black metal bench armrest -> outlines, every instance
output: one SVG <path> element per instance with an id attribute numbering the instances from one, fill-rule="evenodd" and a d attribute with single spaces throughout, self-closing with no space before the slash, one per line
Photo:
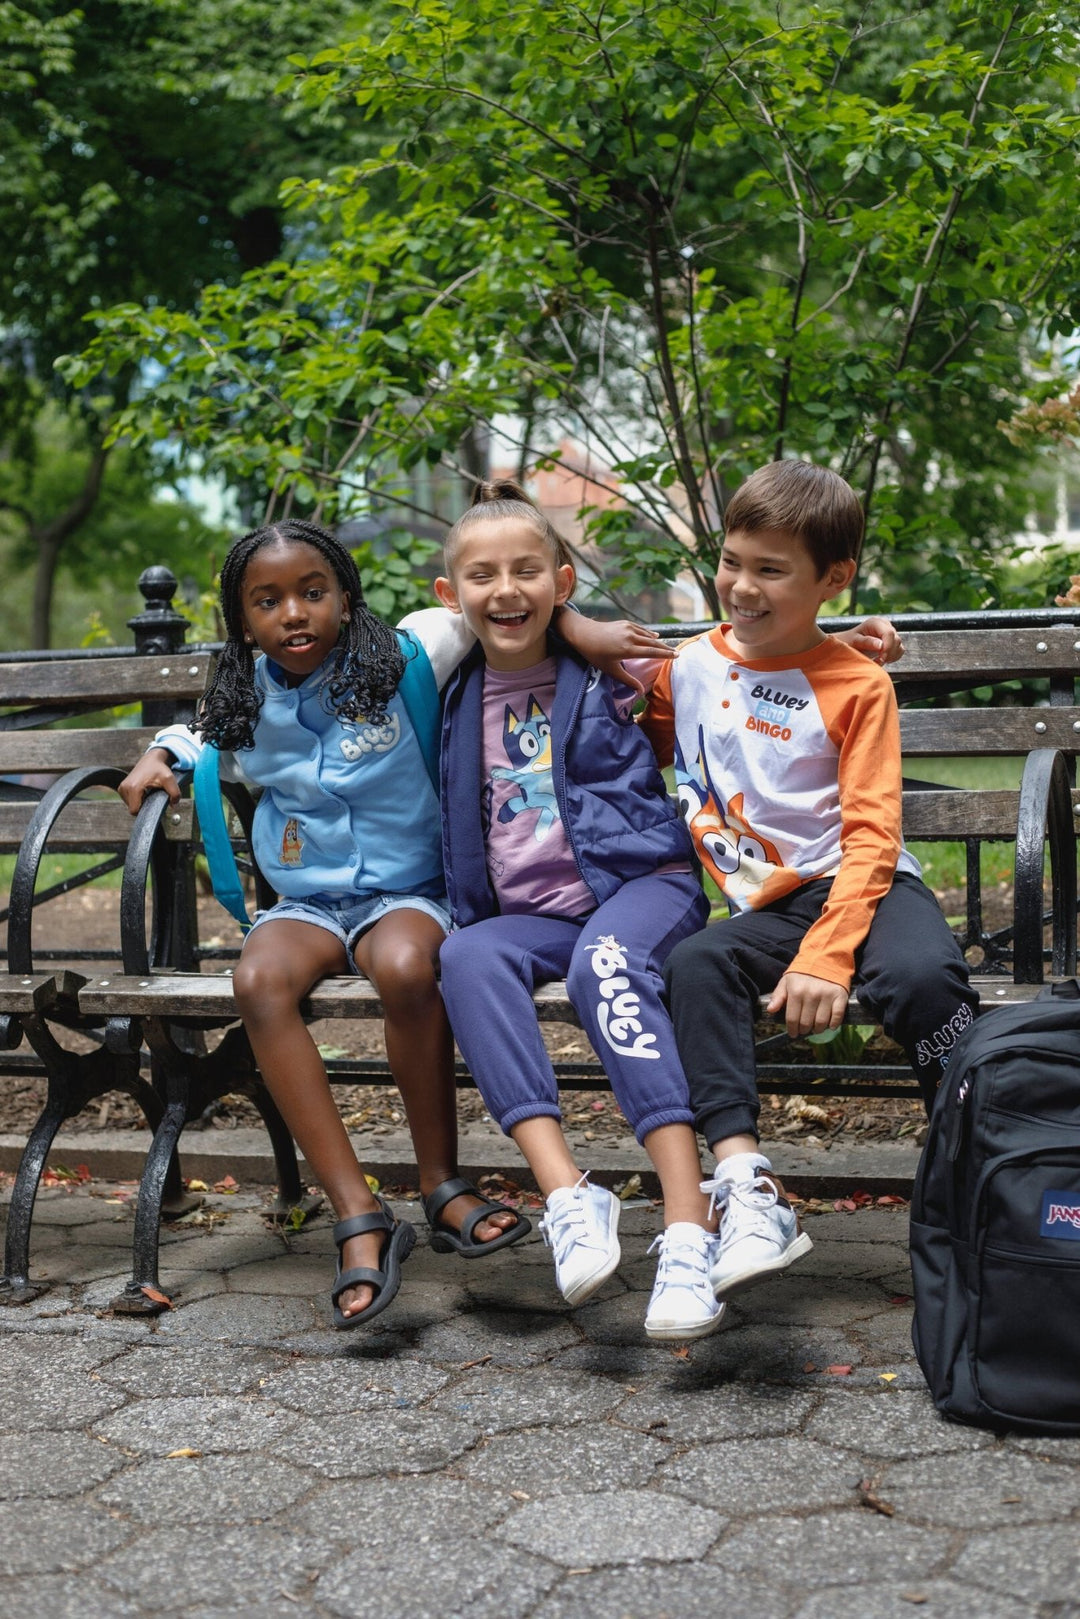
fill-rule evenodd
<path id="1" fill-rule="evenodd" d="M 85 789 L 96 786 L 118 788 L 126 773 L 122 768 L 111 766 L 87 766 L 68 771 L 46 791 L 30 821 L 21 844 L 12 878 L 8 940 L 8 966 L 11 973 L 28 974 L 33 973 L 33 902 L 39 867 L 53 828 L 65 807 Z"/>
<path id="2" fill-rule="evenodd" d="M 1043 928 L 1044 848 L 1048 840 L 1051 865 L 1052 905 L 1052 972 L 1055 977 L 1075 974 L 1077 956 L 1077 887 L 1076 836 L 1073 820 L 1069 770 L 1063 753 L 1048 748 L 1031 751 L 1026 761 L 1022 779 L 1018 811 L 1014 889 L 1014 980 L 1018 983 L 1041 983 L 1043 979 Z"/>

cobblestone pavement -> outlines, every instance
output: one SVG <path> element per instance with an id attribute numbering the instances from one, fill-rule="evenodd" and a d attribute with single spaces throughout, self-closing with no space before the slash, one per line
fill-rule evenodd
<path id="1" fill-rule="evenodd" d="M 1000 1439 L 939 1420 L 912 1359 L 904 1210 L 820 1214 L 806 1223 L 816 1246 L 794 1272 L 732 1302 L 722 1331 L 683 1350 L 647 1344 L 641 1326 L 654 1264 L 645 1254 L 658 1220 L 651 1206 L 625 1210 L 622 1267 L 593 1300 L 571 1312 L 555 1293 L 549 1254 L 538 1239 L 470 1264 L 417 1244 L 396 1302 L 367 1330 L 330 1330 L 331 1231 L 323 1218 L 286 1240 L 267 1226 L 257 1190 L 207 1200 L 215 1219 L 165 1232 L 162 1275 L 177 1307 L 152 1321 L 110 1316 L 105 1306 L 125 1280 L 132 1212 L 99 1186 L 42 1192 L 35 1217 L 34 1268 L 53 1288 L 32 1304 L 0 1310 L 0 1561 L 6 1612 L 116 1619 L 303 1619 L 314 1615 L 422 1619 L 688 1619 L 727 1612 L 762 1619 L 1076 1619 L 1080 1614 L 1080 1441 Z M 418 1204 L 399 1202 L 399 1212 L 419 1221 Z"/>

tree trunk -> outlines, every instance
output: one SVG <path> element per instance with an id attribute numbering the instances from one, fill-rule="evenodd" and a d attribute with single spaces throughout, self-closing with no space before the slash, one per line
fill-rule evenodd
<path id="1" fill-rule="evenodd" d="M 31 631 L 31 648 L 48 648 L 51 644 L 51 616 L 56 572 L 64 542 L 89 516 L 99 496 L 108 454 L 107 448 L 98 445 L 92 452 L 82 488 L 66 509 L 47 524 L 31 526 L 31 536 L 37 552 L 34 586 Z"/>

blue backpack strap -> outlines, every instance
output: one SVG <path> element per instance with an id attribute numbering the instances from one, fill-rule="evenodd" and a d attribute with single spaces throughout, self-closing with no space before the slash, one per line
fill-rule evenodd
<path id="1" fill-rule="evenodd" d="M 198 822 L 215 898 L 237 921 L 245 935 L 252 925 L 247 913 L 235 855 L 229 835 L 219 785 L 219 751 L 213 744 L 204 743 L 194 769 L 193 790 Z"/>
<path id="2" fill-rule="evenodd" d="M 428 774 L 437 795 L 439 791 L 439 757 L 441 722 L 439 692 L 430 661 L 422 644 L 411 632 L 400 629 L 396 631 L 406 661 L 398 692 L 420 746 Z"/>

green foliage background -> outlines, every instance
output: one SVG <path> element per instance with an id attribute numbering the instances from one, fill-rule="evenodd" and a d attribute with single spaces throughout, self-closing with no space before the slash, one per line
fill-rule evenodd
<path id="1" fill-rule="evenodd" d="M 1080 325 L 1080 234 L 1073 199 L 1080 130 L 1076 101 L 1080 4 L 851 3 L 549 0 L 541 15 L 518 0 L 378 0 L 368 8 L 96 2 L 76 22 L 48 5 L 0 7 L 28 80 L 15 137 L 32 158 L 22 196 L 0 195 L 32 221 L 42 287 L 18 314 L 37 357 L 27 388 L 48 390 L 141 466 L 218 473 L 246 522 L 279 512 L 371 520 L 370 581 L 396 603 L 420 587 L 413 536 L 435 539 L 498 443 L 525 471 L 572 452 L 608 469 L 621 497 L 585 513 L 594 559 L 615 596 L 654 587 L 689 568 L 709 600 L 722 508 L 751 468 L 784 453 L 828 460 L 860 490 L 870 523 L 856 606 L 964 608 L 1048 599 L 1069 570 L 1056 557 L 1017 573 L 1014 540 L 1031 510 L 1051 511 L 1051 478 L 1034 443 L 999 430 L 1027 401 L 1062 390 L 1057 345 Z M 85 348 L 71 333 L 89 310 L 94 334 Z M 62 333 L 70 351 L 44 383 Z M 46 276 L 62 237 L 60 273 Z"/>

